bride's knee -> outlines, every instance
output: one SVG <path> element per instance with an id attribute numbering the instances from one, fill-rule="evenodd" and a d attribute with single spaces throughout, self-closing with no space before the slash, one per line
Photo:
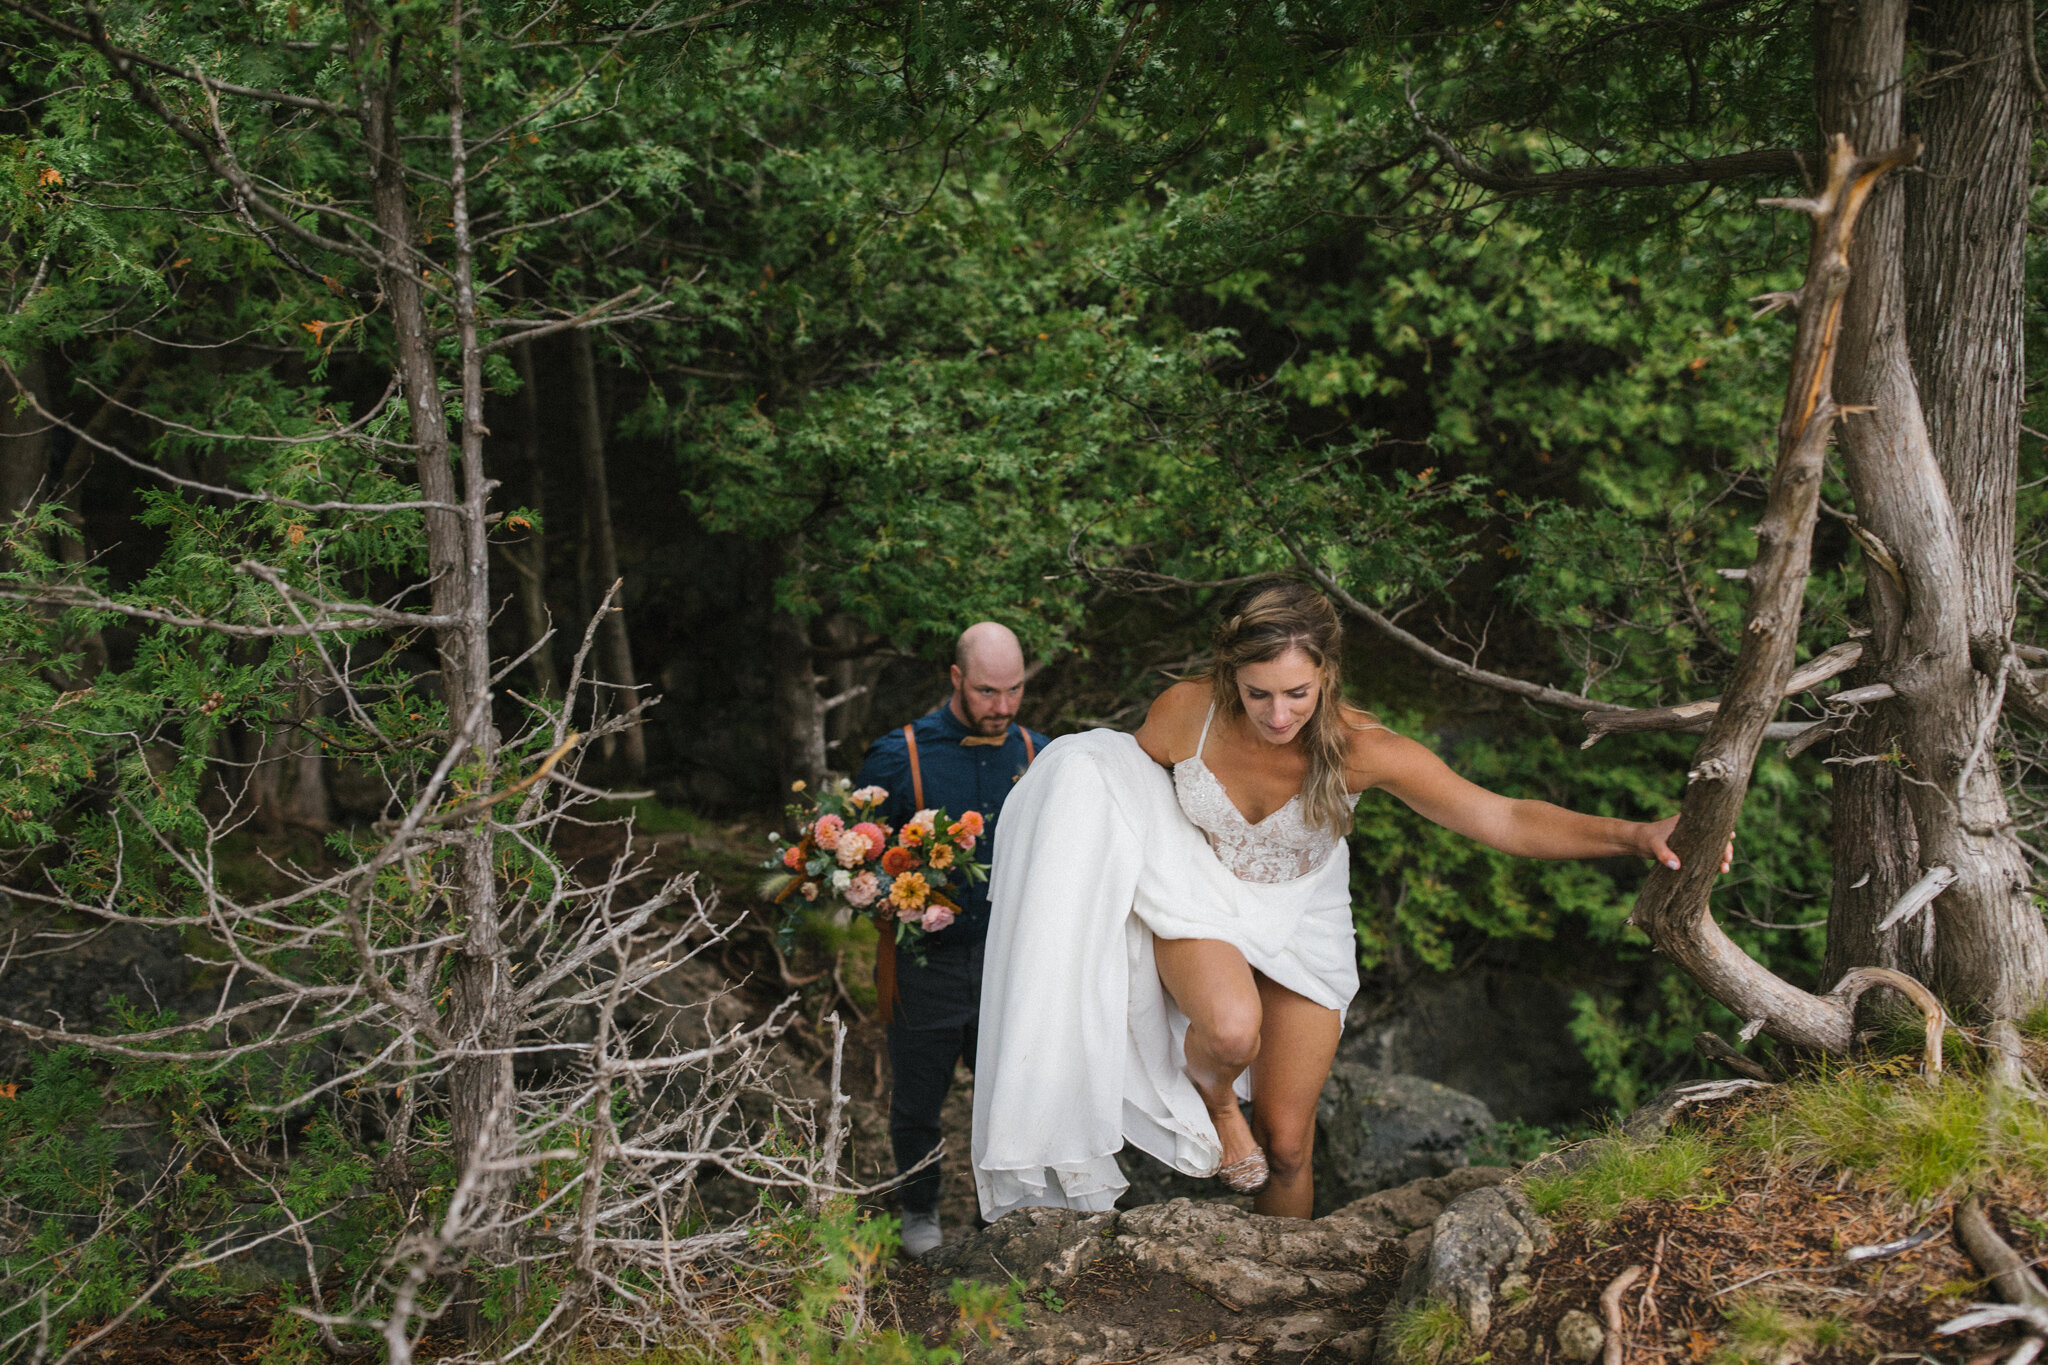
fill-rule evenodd
<path id="1" fill-rule="evenodd" d="M 1221 1012 L 1206 1021 L 1199 1030 L 1202 1047 L 1219 1065 L 1238 1068 L 1248 1066 L 1258 1057 L 1261 1041 L 1261 1021 L 1257 1010 Z"/>
<path id="2" fill-rule="evenodd" d="M 1308 1170 L 1312 1161 L 1312 1140 L 1294 1136 L 1282 1138 L 1269 1135 L 1265 1143 L 1269 1166 L 1275 1179 L 1285 1182 Z"/>

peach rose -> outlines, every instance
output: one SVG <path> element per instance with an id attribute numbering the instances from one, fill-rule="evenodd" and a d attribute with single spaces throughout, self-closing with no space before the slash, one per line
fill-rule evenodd
<path id="1" fill-rule="evenodd" d="M 944 929 L 954 922 L 956 917 L 953 911 L 943 906 L 933 905 L 924 911 L 921 921 L 922 928 L 929 933 L 935 933 Z"/>
<path id="2" fill-rule="evenodd" d="M 880 882 L 872 871 L 863 871 L 853 877 L 843 893 L 848 903 L 858 909 L 863 909 L 873 904 L 880 894 Z"/>

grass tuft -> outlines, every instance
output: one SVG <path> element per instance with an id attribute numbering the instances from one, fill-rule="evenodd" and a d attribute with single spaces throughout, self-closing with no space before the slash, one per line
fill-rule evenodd
<path id="1" fill-rule="evenodd" d="M 2012 1103 L 1965 1077 L 1947 1077 L 1934 1084 L 1847 1068 L 1786 1089 L 1781 1101 L 1757 1112 L 1746 1125 L 1747 1142 L 1797 1164 L 1862 1171 L 1912 1204 L 1953 1197 L 1999 1172 L 2017 1167 L 2048 1175 L 2048 1115 L 2037 1106 Z"/>
<path id="2" fill-rule="evenodd" d="M 1468 1329 L 1464 1317 L 1452 1303 L 1436 1299 L 1425 1299 L 1398 1311 L 1388 1325 L 1396 1358 L 1403 1365 L 1448 1365 L 1465 1353 L 1468 1346 Z"/>
<path id="3" fill-rule="evenodd" d="M 1713 1358 L 1717 1365 L 1789 1365 L 1807 1355 L 1851 1343 L 1858 1330 L 1848 1319 L 1830 1314 L 1807 1318 L 1762 1295 L 1738 1299 L 1723 1312 L 1728 1338 Z"/>
<path id="4" fill-rule="evenodd" d="M 1637 1143 L 1617 1138 L 1588 1165 L 1567 1175 L 1530 1180 L 1524 1190 L 1536 1210 L 1546 1216 L 1557 1214 L 1600 1222 L 1611 1219 L 1626 1206 L 1639 1201 L 1691 1199 L 1715 1191 L 1709 1177 L 1715 1161 L 1715 1149 L 1704 1137 L 1680 1131 L 1653 1143 Z"/>

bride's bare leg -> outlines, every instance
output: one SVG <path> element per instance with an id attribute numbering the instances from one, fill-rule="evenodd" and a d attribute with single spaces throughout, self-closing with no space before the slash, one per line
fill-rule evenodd
<path id="1" fill-rule="evenodd" d="M 1225 1166 L 1250 1154 L 1255 1141 L 1240 1111 L 1232 1088 L 1236 1079 L 1261 1053 L 1262 1002 L 1254 974 L 1237 948 L 1220 941 L 1195 939 L 1155 940 L 1155 960 L 1162 985 L 1191 1022 L 1186 1037 L 1187 1074 L 1201 1096 L 1221 1139 Z"/>
<path id="2" fill-rule="evenodd" d="M 1272 1180 L 1255 1198 L 1254 1209 L 1261 1214 L 1309 1218 L 1314 1204 L 1312 1164 L 1317 1104 L 1342 1034 L 1342 1013 L 1325 1008 L 1259 975 L 1257 985 L 1261 999 L 1263 1044 L 1254 1073 L 1252 1131 L 1267 1153 Z"/>

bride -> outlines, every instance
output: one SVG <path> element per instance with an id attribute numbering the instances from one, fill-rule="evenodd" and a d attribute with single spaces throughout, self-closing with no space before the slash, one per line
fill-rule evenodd
<path id="1" fill-rule="evenodd" d="M 1266 1214 L 1310 1217 L 1315 1113 L 1357 982 L 1344 837 L 1360 794 L 1378 787 L 1433 821 L 1509 854 L 1556 859 L 1638 854 L 1678 867 L 1668 842 L 1677 817 L 1646 823 L 1581 815 L 1545 802 L 1507 799 L 1460 778 L 1423 745 L 1393 733 L 1340 698 L 1341 623 L 1326 598 L 1296 581 L 1266 580 L 1242 592 L 1215 627 L 1213 669 L 1160 695 L 1136 736 L 1101 729 L 1054 740 L 1009 795 L 994 855 L 971 1151 L 983 1217 L 1037 1204 L 1103 1211 L 1127 1188 L 1114 1159 L 1126 1140 L 1191 1176 L 1215 1175 Z"/>

